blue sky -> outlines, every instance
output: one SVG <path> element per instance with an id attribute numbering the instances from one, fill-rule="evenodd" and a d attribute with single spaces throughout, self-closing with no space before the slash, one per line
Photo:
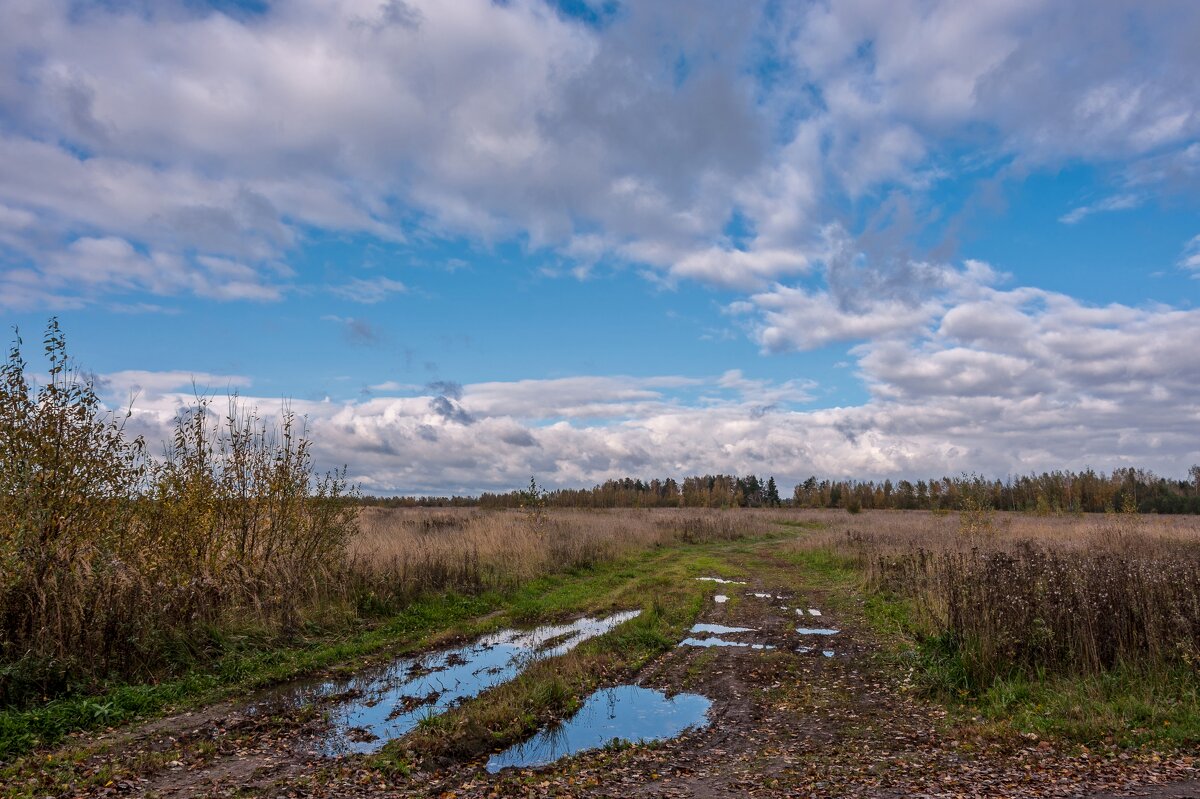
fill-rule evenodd
<path id="1" fill-rule="evenodd" d="M 135 425 L 153 438 L 193 389 L 238 391 L 269 411 L 285 399 L 308 416 L 322 466 L 345 463 L 367 491 L 439 494 L 518 486 L 532 473 L 548 485 L 586 485 L 614 476 L 721 472 L 872 477 L 1139 465 L 1178 475 L 1200 459 L 1200 349 L 1200 139 L 1200 8 L 1190 2 L 1084 4 L 1055 2 L 746 2 L 732 16 L 724 3 L 357 0 L 236 3 L 14 1 L 0 11 L 0 316 L 35 341 L 49 314 L 59 315 L 74 352 L 115 404 L 137 395 Z"/>

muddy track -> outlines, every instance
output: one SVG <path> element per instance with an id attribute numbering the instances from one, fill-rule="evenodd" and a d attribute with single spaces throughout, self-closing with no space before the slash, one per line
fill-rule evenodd
<path id="1" fill-rule="evenodd" d="M 540 770 L 507 769 L 494 775 L 484 771 L 484 760 L 445 765 L 406 775 L 378 773 L 356 757 L 331 760 L 317 753 L 323 723 L 319 706 L 302 708 L 267 701 L 251 704 L 226 703 L 201 712 L 173 717 L 101 740 L 105 749 L 91 755 L 94 770 L 122 763 L 127 774 L 79 795 L 169 797 L 225 796 L 398 797 L 588 796 L 623 797 L 869 796 L 874 797 L 929 796 L 1200 797 L 1196 758 L 1108 752 L 1065 752 L 1046 742 L 1018 739 L 986 740 L 970 729 L 954 729 L 938 706 L 915 699 L 901 667 L 877 656 L 879 649 L 854 602 L 804 585 L 789 584 L 790 570 L 770 565 L 746 569 L 747 585 L 714 585 L 712 593 L 729 595 L 729 602 L 707 601 L 700 622 L 749 628 L 749 632 L 724 636 L 730 642 L 765 644 L 774 648 L 680 646 L 664 654 L 637 674 L 636 683 L 672 694 L 686 690 L 712 699 L 708 726 L 661 744 L 589 752 Z M 798 625 L 837 628 L 833 636 L 797 635 Z"/>

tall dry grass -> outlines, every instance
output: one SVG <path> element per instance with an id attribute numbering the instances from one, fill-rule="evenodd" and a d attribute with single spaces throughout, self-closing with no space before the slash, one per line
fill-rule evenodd
<path id="1" fill-rule="evenodd" d="M 827 529 L 805 545 L 833 549 L 860 564 L 874 589 L 907 598 L 915 609 L 917 626 L 934 642 L 956 658 L 969 684 L 986 685 L 996 678 L 1018 675 L 1034 679 L 1047 673 L 1094 674 L 1120 667 L 1200 669 L 1200 519 L 1144 516 L 1129 512 L 1086 516 L 1041 517 L 1019 514 L 955 515 L 883 511 L 849 519 L 830 517 Z"/>
<path id="2" fill-rule="evenodd" d="M 204 657 L 212 632 L 233 617 L 255 619 L 278 631 L 295 627 L 302 608 L 316 600 L 344 569 L 347 542 L 353 530 L 353 511 L 339 501 L 347 492 L 342 474 L 315 475 L 301 423 L 289 415 L 271 424 L 233 399 L 224 415 L 218 415 L 204 397 L 180 413 L 162 458 L 151 458 L 143 441 L 125 435 L 123 415 L 104 408 L 89 379 L 72 365 L 58 324 L 51 322 L 43 342 L 49 369 L 41 385 L 31 386 L 19 339 L 0 366 L 0 706 L 59 692 L 76 683 L 108 677 L 152 678 L 166 665 Z"/>
<path id="3" fill-rule="evenodd" d="M 764 519 L 752 514 L 699 509 L 695 510 L 490 510 L 468 509 L 427 510 L 366 507 L 359 509 L 359 531 L 350 544 L 351 571 L 376 593 L 400 600 L 431 591 L 454 590 L 471 592 L 512 587 L 539 575 L 595 565 L 639 550 L 679 543 L 738 539 L 764 530 Z"/>

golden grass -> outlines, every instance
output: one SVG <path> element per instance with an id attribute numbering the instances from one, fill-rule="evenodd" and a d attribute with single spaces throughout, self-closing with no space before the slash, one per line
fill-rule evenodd
<path id="1" fill-rule="evenodd" d="M 675 543 L 736 539 L 762 530 L 770 524 L 762 512 L 725 512 L 705 509 L 685 510 L 638 509 L 529 511 L 461 509 L 431 510 L 365 507 L 358 514 L 359 533 L 350 544 L 351 569 L 392 595 L 407 596 L 431 590 L 473 590 L 510 587 L 540 575 L 610 561 L 636 551 Z"/>
<path id="2" fill-rule="evenodd" d="M 1183 669 L 1200 669 L 1200 518 L 1143 516 L 1134 513 L 1049 517 L 1015 514 L 949 514 L 877 511 L 853 515 L 826 514 L 827 528 L 793 547 L 832 550 L 862 567 L 873 590 L 907 599 L 914 609 L 916 627 L 960 664 L 963 679 L 975 686 L 987 685 L 997 677 L 1020 675 L 1034 679 L 1046 673 L 1093 674 L 1120 667 Z"/>

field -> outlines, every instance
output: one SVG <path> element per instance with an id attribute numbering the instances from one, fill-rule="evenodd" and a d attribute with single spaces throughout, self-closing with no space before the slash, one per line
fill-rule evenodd
<path id="1" fill-rule="evenodd" d="M 1200 735 L 1197 645 L 1200 640 L 1200 521 L 1193 517 L 1016 515 L 986 512 L 819 511 L 782 509 L 414 510 L 367 507 L 358 510 L 345 561 L 289 634 L 270 633 L 269 615 L 234 613 L 216 622 L 224 649 L 137 686 L 118 679 L 3 711 L 3 782 L 11 796 L 82 795 L 528 796 L 533 795 L 981 795 L 1098 795 L 1138 786 L 1158 796 L 1191 795 Z M 311 696 L 302 704 L 271 704 L 277 685 L 311 674 L 347 680 L 406 653 L 436 650 L 509 625 L 521 627 L 637 608 L 641 616 L 561 656 L 537 661 L 515 678 L 419 725 L 375 754 L 327 760 L 316 749 L 329 733 L 334 698 Z M 483 771 L 487 757 L 552 720 L 568 718 L 595 689 L 626 683 L 711 698 L 710 726 L 655 745 L 596 749 L 539 770 Z M 676 646 L 696 621 L 746 628 L 765 649 Z M 796 617 L 812 608 L 837 633 L 808 651 L 797 651 Z M 696 577 L 720 577 L 745 583 L 722 585 Z"/>

